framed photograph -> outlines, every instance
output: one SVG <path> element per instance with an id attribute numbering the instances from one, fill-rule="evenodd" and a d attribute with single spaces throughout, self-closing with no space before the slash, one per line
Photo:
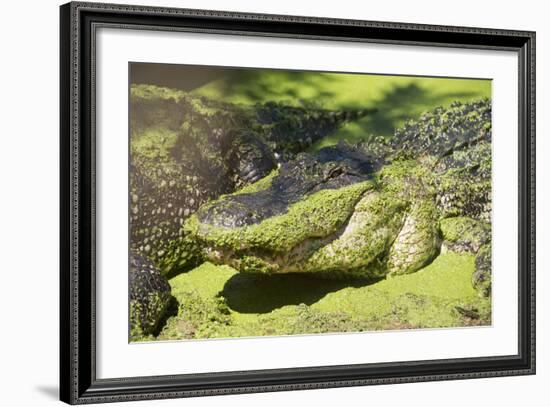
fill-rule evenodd
<path id="1" fill-rule="evenodd" d="M 60 7 L 61 131 L 61 300 L 61 400 L 73 404 L 472 378 L 535 374 L 535 32 L 487 29 L 73 2 Z"/>

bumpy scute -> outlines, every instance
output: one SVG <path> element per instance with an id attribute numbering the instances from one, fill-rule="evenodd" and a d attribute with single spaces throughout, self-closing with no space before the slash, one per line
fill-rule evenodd
<path id="1" fill-rule="evenodd" d="M 441 219 L 441 226 L 442 236 L 444 240 L 443 245 L 444 250 L 459 252 L 470 252 L 477 253 L 483 245 L 487 244 L 490 240 L 490 224 L 486 222 L 477 220 L 467 217 L 454 217 Z"/>
<path id="2" fill-rule="evenodd" d="M 140 338 L 152 335 L 157 335 L 166 319 L 169 315 L 175 304 L 175 300 L 170 293 L 170 287 L 167 281 L 155 267 L 151 261 L 135 253 L 131 253 L 130 260 L 129 283 L 130 330 L 130 338 Z"/>

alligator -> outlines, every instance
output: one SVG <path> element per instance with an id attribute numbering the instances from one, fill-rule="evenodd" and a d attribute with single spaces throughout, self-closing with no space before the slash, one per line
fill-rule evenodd
<path id="1" fill-rule="evenodd" d="M 138 87 L 132 89 L 133 111 L 138 113 L 131 127 L 136 133 L 131 165 L 131 257 L 150 259 L 131 263 L 146 265 L 154 284 L 130 286 L 131 325 L 140 333 L 154 334 L 171 300 L 162 281 L 205 260 L 218 264 L 226 264 L 243 273 L 308 273 L 314 277 L 378 279 L 417 271 L 430 263 L 441 251 L 473 252 L 476 256 L 476 269 L 471 280 L 482 296 L 490 296 L 491 242 L 491 107 L 489 99 L 465 104 L 456 102 L 446 109 L 438 108 L 404 124 L 389 140 L 378 136 L 354 145 L 342 142 L 311 153 L 304 150 L 348 121 L 357 120 L 373 112 L 369 110 L 331 111 L 269 103 L 248 107 L 216 102 L 182 93 Z M 148 139 L 159 139 L 159 132 L 163 143 L 153 146 Z M 165 303 L 158 305 L 159 292 Z M 139 266 L 129 271 L 138 274 Z"/>
<path id="2" fill-rule="evenodd" d="M 158 323 L 154 322 L 168 307 L 159 307 L 159 297 L 167 304 L 171 299 L 166 294 L 166 279 L 199 264 L 203 258 L 195 240 L 190 238 L 181 225 L 203 204 L 261 180 L 284 162 L 292 160 L 296 155 L 347 123 L 373 113 L 374 109 L 327 110 L 316 106 L 295 106 L 272 102 L 248 106 L 221 102 L 181 91 L 149 85 L 132 85 L 130 89 L 130 194 L 129 198 L 130 236 L 130 304 L 131 326 L 136 336 L 153 334 L 158 331 Z M 144 282 L 144 276 L 148 276 L 150 284 Z"/>

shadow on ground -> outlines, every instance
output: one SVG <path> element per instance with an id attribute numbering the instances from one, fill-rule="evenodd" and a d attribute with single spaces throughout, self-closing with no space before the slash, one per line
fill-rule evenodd
<path id="1" fill-rule="evenodd" d="M 318 301 L 329 293 L 349 287 L 361 287 L 372 284 L 380 280 L 333 280 L 295 273 L 273 275 L 238 273 L 233 276 L 227 281 L 219 295 L 225 298 L 228 306 L 235 311 L 242 313 L 267 313 L 284 306 L 303 304 L 310 305 Z"/>
<path id="2" fill-rule="evenodd" d="M 476 93 L 467 91 L 459 92 L 440 93 L 436 94 L 421 87 L 417 84 L 413 82 L 405 85 L 395 86 L 387 91 L 382 98 L 377 100 L 374 104 L 378 110 L 376 113 L 367 117 L 359 123 L 365 133 L 374 134 L 387 136 L 392 135 L 395 130 L 402 122 L 412 118 L 417 118 L 428 107 L 442 105 L 449 99 L 461 100 L 473 97 Z"/>
<path id="3" fill-rule="evenodd" d="M 456 100 L 466 101 L 489 95 L 483 85 L 483 81 L 455 79 L 450 78 L 404 77 L 381 75 L 355 75 L 300 71 L 237 69 L 220 71 L 220 75 L 198 91 L 210 97 L 244 103 L 262 103 L 268 101 L 277 101 L 305 106 L 313 105 L 334 109 L 348 108 L 352 109 L 376 108 L 378 112 L 342 129 L 334 136 L 338 139 L 345 138 L 349 141 L 359 141 L 374 135 L 391 136 L 402 123 L 438 106 L 445 106 Z"/>

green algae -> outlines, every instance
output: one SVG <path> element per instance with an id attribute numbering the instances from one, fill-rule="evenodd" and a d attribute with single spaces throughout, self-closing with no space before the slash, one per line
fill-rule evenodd
<path id="1" fill-rule="evenodd" d="M 336 332 L 356 332 L 395 329 L 444 328 L 491 324 L 490 298 L 482 298 L 472 286 L 471 279 L 474 269 L 474 256 L 466 253 L 459 254 L 448 252 L 439 256 L 428 266 L 413 274 L 402 275 L 380 280 L 335 281 L 319 279 L 309 275 L 288 274 L 275 276 L 239 273 L 230 267 L 205 263 L 187 273 L 181 274 L 171 279 L 172 293 L 180 304 L 178 315 L 171 317 L 159 336 L 150 340 L 219 338 L 230 337 L 304 334 Z"/>
<path id="2" fill-rule="evenodd" d="M 183 229 L 186 234 L 200 241 L 204 248 L 204 258 L 219 264 L 227 264 L 243 272 L 286 273 L 290 272 L 317 273 L 323 276 L 335 278 L 355 277 L 376 278 L 382 277 L 388 273 L 399 274 L 411 273 L 426 265 L 438 254 L 441 241 L 439 226 L 440 214 L 434 202 L 432 178 L 428 169 L 413 160 L 395 162 L 387 166 L 372 180 L 334 190 L 321 190 L 290 206 L 287 212 L 249 226 L 228 228 L 200 222 L 197 213 L 188 219 Z M 266 177 L 236 194 L 268 188 L 275 173 Z M 235 205 L 226 195 L 202 207 L 200 211 L 207 211 L 212 207 L 221 210 L 225 201 Z"/>
<path id="3" fill-rule="evenodd" d="M 358 141 L 369 138 L 374 134 L 390 137 L 396 129 L 406 122 L 438 106 L 448 106 L 456 100 L 467 102 L 484 97 L 491 97 L 491 80 L 485 80 L 396 76 L 386 75 L 354 74 L 265 70 L 233 70 L 224 72 L 218 80 L 212 81 L 194 90 L 193 94 L 236 103 L 251 105 L 268 101 L 282 102 L 302 106 L 306 104 L 321 105 L 330 109 L 353 108 L 377 108 L 377 113 L 366 117 L 356 122 L 350 122 L 334 133 L 318 141 L 312 149 L 318 149 L 338 142 L 338 140 Z"/>
<path id="4" fill-rule="evenodd" d="M 453 217 L 442 219 L 440 223 L 443 239 L 451 244 L 451 246 L 462 246 L 470 248 L 472 251 L 477 252 L 481 246 L 488 242 L 490 238 L 490 224 L 485 222 L 467 217 Z"/>
<path id="5" fill-rule="evenodd" d="M 371 181 L 367 181 L 335 190 L 321 190 L 292 205 L 285 214 L 269 218 L 257 224 L 234 228 L 228 228 L 200 223 L 196 214 L 190 217 L 186 222 L 184 228 L 186 233 L 212 245 L 215 247 L 228 248 L 235 250 L 259 249 L 282 253 L 290 250 L 298 244 L 310 238 L 324 237 L 339 229 L 349 217 L 355 205 L 365 191 L 373 187 Z M 212 205 L 219 202 L 215 201 Z"/>
<path id="6" fill-rule="evenodd" d="M 328 275 L 332 275 L 340 277 L 349 276 L 359 276 L 372 279 L 386 275 L 385 256 L 392 244 L 395 237 L 402 225 L 403 217 L 408 205 L 405 201 L 397 199 L 390 195 L 374 191 L 366 194 L 356 206 L 353 214 L 346 228 L 339 237 L 320 248 L 300 267 L 300 271 L 313 271 Z"/>

